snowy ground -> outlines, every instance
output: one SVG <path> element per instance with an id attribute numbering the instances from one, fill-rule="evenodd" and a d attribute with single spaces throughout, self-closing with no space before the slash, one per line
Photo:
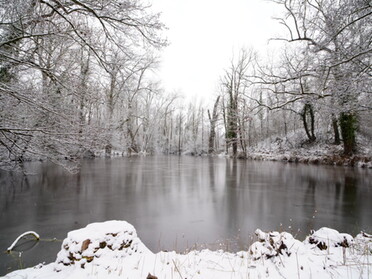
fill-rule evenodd
<path id="1" fill-rule="evenodd" d="M 343 234 L 328 228 L 323 228 L 314 232 L 302 242 L 295 240 L 291 234 L 274 232 L 267 233 L 257 230 L 257 241 L 251 245 L 248 251 L 233 253 L 206 250 L 198 251 L 192 251 L 186 254 L 178 254 L 174 252 L 162 252 L 154 254 L 140 241 L 133 226 L 124 221 L 109 221 L 102 223 L 93 223 L 82 229 L 70 232 L 64 241 L 54 263 L 12 272 L 2 278 L 39 278 L 57 279 L 68 278 L 90 279 L 95 278 L 129 278 L 133 279 L 178 278 L 198 279 L 239 278 L 349 278 L 372 278 L 372 236 L 367 234 L 360 234 L 354 238 L 347 234 Z"/>

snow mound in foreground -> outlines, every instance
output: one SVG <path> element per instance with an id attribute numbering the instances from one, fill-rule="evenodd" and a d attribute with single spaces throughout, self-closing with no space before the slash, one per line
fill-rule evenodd
<path id="1" fill-rule="evenodd" d="M 350 278 L 372 278 L 372 236 L 362 232 L 355 238 L 332 229 L 324 228 L 314 231 L 302 242 L 295 239 L 289 232 L 265 232 L 256 229 L 257 240 L 248 250 L 235 253 L 205 250 L 199 251 L 192 251 L 187 254 L 178 254 L 174 252 L 161 252 L 154 254 L 140 241 L 133 226 L 124 221 L 106 221 L 108 222 L 90 224 L 85 228 L 69 232 L 54 263 L 12 272 L 3 278 L 11 278 L 57 279 L 74 278 L 84 279 L 99 278 L 109 279 L 124 278 L 137 279 L 154 278 L 191 278 L 195 279 L 250 278 Z"/>
<path id="2" fill-rule="evenodd" d="M 150 253 L 149 249 L 143 244 L 137 236 L 135 228 L 130 224 L 125 221 L 107 221 L 102 223 L 93 223 L 81 229 L 72 231 L 68 233 L 67 238 L 63 241 L 61 251 L 58 253 L 56 262 L 58 271 L 62 270 L 62 266 L 76 265 L 80 265 L 81 268 L 84 268 L 86 264 L 94 261 L 94 264 L 108 269 L 112 263 L 112 259 L 121 259 L 134 254 Z"/>

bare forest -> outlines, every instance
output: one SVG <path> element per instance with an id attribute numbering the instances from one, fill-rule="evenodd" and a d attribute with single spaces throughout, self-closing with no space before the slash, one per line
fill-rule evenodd
<path id="1" fill-rule="evenodd" d="M 0 0 L 0 168 L 13 169 L 30 160 L 50 160 L 73 170 L 78 166 L 80 157 L 144 154 L 222 154 L 245 158 L 264 145 L 278 144 L 294 149 L 321 145 L 334 146 L 340 156 L 371 155 L 367 144 L 371 144 L 372 132 L 371 64 L 372 12 L 371 2 L 366 0 L 317 1 L 313 0 L 272 0 L 286 12 L 276 22 L 284 28 L 286 36 L 270 39 L 280 43 L 281 48 L 274 58 L 261 57 L 252 49 L 243 49 L 232 57 L 230 65 L 225 69 L 214 97 L 209 100 L 185 103 L 178 92 L 166 92 L 156 75 L 161 51 L 167 46 L 166 27 L 162 22 L 160 14 L 154 13 L 151 6 L 141 1 L 117 0 Z"/>

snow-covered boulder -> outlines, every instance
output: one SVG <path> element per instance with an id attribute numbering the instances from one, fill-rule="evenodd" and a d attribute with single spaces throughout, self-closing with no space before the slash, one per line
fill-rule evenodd
<path id="1" fill-rule="evenodd" d="M 330 247 L 350 247 L 350 246 L 353 242 L 354 241 L 352 236 L 348 234 L 344 233 L 340 233 L 336 230 L 324 227 L 316 231 L 312 231 L 310 235 L 306 238 L 305 243 L 307 243 L 315 245 L 321 250 L 325 250 L 329 248 Z"/>
<path id="2" fill-rule="evenodd" d="M 100 223 L 93 223 L 88 225 L 84 228 L 72 231 L 68 233 L 67 238 L 63 241 L 61 249 L 57 256 L 56 263 L 56 270 L 60 269 L 62 266 L 79 265 L 83 268 L 88 263 L 104 267 L 108 267 L 113 259 L 121 259 L 134 254 L 138 254 L 150 252 L 148 248 L 144 245 L 138 237 L 135 229 L 132 225 L 125 221 L 108 221 Z"/>

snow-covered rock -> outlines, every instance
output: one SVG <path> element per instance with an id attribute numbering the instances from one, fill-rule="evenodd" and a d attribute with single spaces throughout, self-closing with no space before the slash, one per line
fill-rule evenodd
<path id="1" fill-rule="evenodd" d="M 109 268 L 113 259 L 119 259 L 135 254 L 150 253 L 149 249 L 143 244 L 137 236 L 135 228 L 130 224 L 124 221 L 108 221 L 101 223 L 93 223 L 81 229 L 72 231 L 68 233 L 67 238 L 63 241 L 61 251 L 58 253 L 56 261 L 57 265 L 56 270 L 61 270 L 61 266 L 75 265 L 79 264 L 82 269 L 88 263 L 101 266 L 105 268 Z"/>
<path id="2" fill-rule="evenodd" d="M 324 227 L 316 231 L 312 231 L 310 236 L 307 237 L 305 241 L 311 244 L 315 244 L 320 250 L 325 250 L 329 247 L 350 247 L 353 242 L 354 241 L 352 236 L 348 234 L 344 233 L 340 233 L 336 230 Z"/>

